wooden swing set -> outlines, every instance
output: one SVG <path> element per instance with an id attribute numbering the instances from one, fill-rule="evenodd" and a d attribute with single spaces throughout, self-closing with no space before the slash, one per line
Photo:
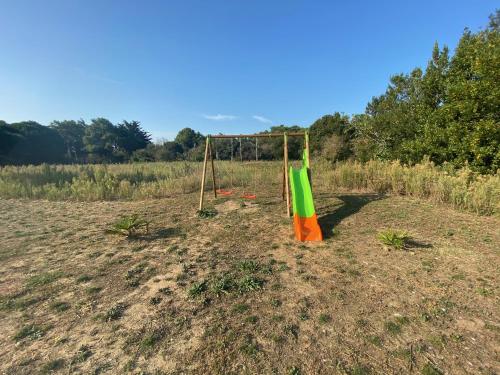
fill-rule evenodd
<path id="1" fill-rule="evenodd" d="M 290 191 L 288 173 L 289 162 L 288 159 L 288 137 L 304 137 L 304 146 L 309 159 L 309 139 L 308 132 L 295 132 L 287 133 L 272 133 L 254 134 L 246 135 L 242 134 L 238 135 L 207 135 L 206 140 L 204 159 L 201 181 L 201 187 L 199 205 L 199 211 L 203 210 L 205 188 L 206 182 L 206 173 L 208 161 L 210 160 L 212 175 L 212 187 L 215 199 L 218 195 L 225 196 L 231 196 L 233 193 L 233 189 L 229 190 L 222 189 L 217 187 L 215 168 L 214 164 L 212 140 L 219 139 L 231 139 L 231 161 L 233 161 L 233 139 L 239 140 L 240 148 L 240 161 L 243 161 L 242 150 L 242 139 L 255 139 L 255 160 L 258 161 L 258 138 L 270 138 L 283 137 L 283 158 L 282 189 L 282 198 L 286 203 L 287 216 L 290 216 Z M 245 199 L 256 199 L 256 192 L 252 193 L 248 193 L 244 191 L 242 197 Z M 256 186 L 256 178 L 254 178 L 254 183 Z M 231 189 L 232 187 L 232 177 L 231 175 Z"/>

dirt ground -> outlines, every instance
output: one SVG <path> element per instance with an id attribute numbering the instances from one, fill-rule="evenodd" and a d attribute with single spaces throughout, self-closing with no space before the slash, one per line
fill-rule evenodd
<path id="1" fill-rule="evenodd" d="M 215 201 L 218 215 L 206 218 L 196 217 L 197 195 L 183 195 L 168 199 L 133 202 L 103 202 L 89 203 L 0 200 L 0 373 L 11 374 L 55 373 L 218 374 L 493 374 L 500 373 L 499 234 L 499 218 L 478 216 L 408 198 L 360 194 L 337 195 L 324 193 L 314 197 L 326 240 L 321 243 L 298 244 L 293 238 L 291 222 L 284 214 L 281 200 L 266 199 L 245 203 L 238 200 Z M 134 239 L 105 233 L 111 222 L 130 213 L 139 213 L 151 221 L 149 232 Z M 386 228 L 407 230 L 412 238 L 406 250 L 385 249 L 376 236 Z"/>

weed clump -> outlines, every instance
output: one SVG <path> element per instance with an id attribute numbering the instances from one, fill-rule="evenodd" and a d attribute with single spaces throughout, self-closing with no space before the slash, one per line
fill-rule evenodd
<path id="1" fill-rule="evenodd" d="M 129 216 L 123 217 L 116 221 L 107 231 L 109 233 L 119 234 L 123 235 L 127 237 L 133 237 L 137 235 L 138 230 L 144 227 L 147 234 L 149 231 L 149 226 L 150 222 L 142 218 L 138 214 L 134 214 Z"/>
<path id="2" fill-rule="evenodd" d="M 242 293 L 254 291 L 262 289 L 263 285 L 264 285 L 264 281 L 253 275 L 246 275 L 238 281 L 238 290 Z"/>
<path id="3" fill-rule="evenodd" d="M 217 215 L 217 211 L 216 210 L 204 209 L 202 210 L 198 210 L 197 212 L 197 216 L 201 218 L 212 218 L 216 216 Z"/>
<path id="4" fill-rule="evenodd" d="M 35 340 L 40 338 L 44 336 L 48 329 L 47 327 L 35 325 L 36 324 L 32 324 L 23 327 L 15 334 L 14 339 L 15 341 L 19 341 L 23 339 L 27 338 L 31 340 Z"/>
<path id="5" fill-rule="evenodd" d="M 53 302 L 50 306 L 51 309 L 57 312 L 63 312 L 69 309 L 70 308 L 70 304 L 66 302 L 60 301 L 56 301 L 58 302 Z"/>
<path id="6" fill-rule="evenodd" d="M 377 237 L 385 246 L 399 250 L 405 248 L 410 238 L 407 232 L 390 229 L 388 229 L 379 233 Z"/>
<path id="7" fill-rule="evenodd" d="M 191 298 L 196 298 L 202 295 L 207 289 L 207 285 L 206 281 L 203 280 L 203 281 L 196 283 L 193 284 L 188 291 L 188 296 Z"/>
<path id="8" fill-rule="evenodd" d="M 122 303 L 118 303 L 106 312 L 104 319 L 108 322 L 113 321 L 120 319 L 123 315 L 124 311 L 126 310 L 126 306 Z"/>

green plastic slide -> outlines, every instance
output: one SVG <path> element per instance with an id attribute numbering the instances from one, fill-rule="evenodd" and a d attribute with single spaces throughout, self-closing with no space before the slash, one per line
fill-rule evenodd
<path id="1" fill-rule="evenodd" d="M 315 213 L 314 203 L 306 166 L 305 165 L 298 169 L 290 168 L 290 180 L 292 196 L 292 201 L 293 213 L 301 217 L 305 218 L 313 216 Z"/>
<path id="2" fill-rule="evenodd" d="M 308 168 L 309 164 L 305 150 L 303 156 L 303 166 L 299 169 L 295 169 L 291 166 L 289 172 L 289 177 L 292 194 L 292 202 L 294 221 L 295 238 L 300 241 L 320 241 L 323 239 L 321 229 L 318 222 L 313 200 L 312 191 L 308 174 Z"/>

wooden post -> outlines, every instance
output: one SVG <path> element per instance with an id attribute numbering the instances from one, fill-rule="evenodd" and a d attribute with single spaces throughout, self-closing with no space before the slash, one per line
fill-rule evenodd
<path id="1" fill-rule="evenodd" d="M 285 177 L 285 185 L 287 211 L 287 215 L 289 218 L 290 214 L 290 196 L 289 187 L 288 166 L 288 150 L 287 135 L 288 134 L 284 133 L 284 157 Z"/>
<path id="2" fill-rule="evenodd" d="M 308 165 L 307 166 L 307 173 L 309 181 L 312 190 L 311 166 L 310 168 L 311 161 L 310 163 L 310 154 L 309 137 L 309 133 L 307 130 L 305 133 L 305 147 Z"/>
<path id="3" fill-rule="evenodd" d="M 255 151 L 256 161 L 258 161 L 258 138 L 255 138 Z"/>
<path id="4" fill-rule="evenodd" d="M 239 144 L 240 148 L 239 147 L 240 158 L 240 162 L 242 162 L 243 161 L 242 156 L 242 141 L 240 136 L 239 140 Z"/>
<path id="5" fill-rule="evenodd" d="M 233 144 L 233 138 L 231 138 L 231 162 L 233 162 L 233 155 L 234 151 Z"/>
<path id="6" fill-rule="evenodd" d="M 282 173 L 283 171 L 282 188 L 282 200 L 285 201 L 286 195 L 285 197 L 286 179 L 286 173 L 285 171 L 286 167 L 284 161 L 283 162 L 283 168 Z"/>
<path id="7" fill-rule="evenodd" d="M 207 136 L 206 141 L 205 153 L 204 158 L 203 168 L 202 175 L 201 188 L 200 195 L 199 210 L 200 212 L 203 208 L 204 191 L 205 185 L 206 170 L 207 164 L 208 155 L 210 140 L 210 136 Z"/>
<path id="8" fill-rule="evenodd" d="M 212 145 L 210 141 L 209 152 L 209 154 L 211 163 L 212 177 L 214 197 L 217 198 L 216 179 L 215 174 L 214 161 L 213 156 Z"/>

